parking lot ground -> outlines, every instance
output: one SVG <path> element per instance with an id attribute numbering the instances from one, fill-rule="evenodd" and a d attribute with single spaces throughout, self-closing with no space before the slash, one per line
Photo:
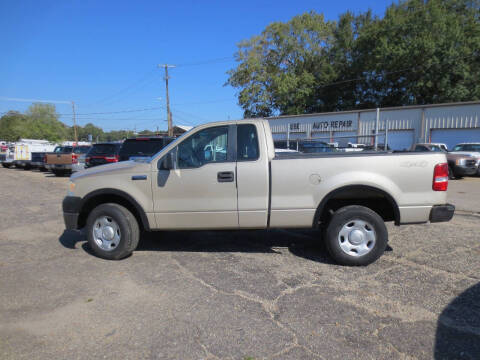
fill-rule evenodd
<path id="1" fill-rule="evenodd" d="M 161 232 L 144 235 L 137 251 L 129 258 L 119 261 L 107 261 L 92 256 L 82 234 L 64 231 L 61 206 L 68 180 L 39 172 L 0 168 L 0 359 L 247 359 L 440 359 L 449 358 L 478 359 L 480 355 L 480 217 L 469 213 L 457 215 L 448 223 L 398 227 L 389 224 L 390 248 L 382 258 L 368 267 L 344 267 L 333 264 L 323 248 L 319 234 L 315 231 Z M 476 179 L 455 182 L 453 188 L 460 192 L 463 186 L 480 185 Z M 472 196 L 480 197 L 477 189 Z"/>
<path id="2" fill-rule="evenodd" d="M 480 215 L 480 177 L 467 177 L 460 180 L 454 180 L 449 182 L 448 201 L 454 204 L 457 210 L 461 212 L 472 212 Z"/>

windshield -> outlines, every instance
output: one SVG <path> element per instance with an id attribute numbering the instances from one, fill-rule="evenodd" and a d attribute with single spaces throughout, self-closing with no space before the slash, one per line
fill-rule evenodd
<path id="1" fill-rule="evenodd" d="M 480 144 L 459 144 L 461 145 L 456 145 L 453 149 L 453 151 L 467 151 L 480 152 Z"/>
<path id="2" fill-rule="evenodd" d="M 183 140 L 184 137 L 188 135 L 194 130 L 197 128 L 195 127 L 193 128 L 182 134 L 182 135 L 177 138 L 172 140 L 170 139 L 168 143 L 166 144 L 165 144 L 164 148 L 160 149 L 155 153 L 151 155 L 151 158 L 153 158 L 157 156 L 160 152 L 164 150 L 164 149 L 167 145 L 174 144 L 176 145 L 179 141 Z"/>
<path id="3" fill-rule="evenodd" d="M 444 152 L 446 151 L 442 148 L 436 145 L 430 145 L 430 150 L 433 152 Z"/>
<path id="4" fill-rule="evenodd" d="M 74 152 L 74 153 L 79 154 L 86 154 L 90 149 L 90 147 L 88 146 L 81 146 L 79 147 L 75 147 Z"/>
<path id="5" fill-rule="evenodd" d="M 111 155 L 115 155 L 118 151 L 120 144 L 96 144 L 89 150 L 89 155 L 106 155 L 104 154 Z"/>
<path id="6" fill-rule="evenodd" d="M 54 150 L 55 153 L 63 153 L 63 154 L 67 153 L 71 153 L 73 149 L 73 147 L 69 146 L 63 146 L 61 147 L 56 147 Z"/>

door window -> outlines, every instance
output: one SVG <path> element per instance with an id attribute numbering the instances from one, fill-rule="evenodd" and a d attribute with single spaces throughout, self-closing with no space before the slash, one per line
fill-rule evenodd
<path id="1" fill-rule="evenodd" d="M 253 124 L 246 124 L 242 125 L 238 125 L 237 130 L 237 161 L 253 161 L 259 159 L 259 150 L 258 139 L 256 129 Z"/>
<path id="2" fill-rule="evenodd" d="M 181 169 L 194 168 L 202 166 L 209 163 L 222 162 L 227 161 L 228 137 L 228 126 L 221 126 L 204 129 L 196 133 L 185 140 L 178 145 L 177 156 L 177 168 Z"/>

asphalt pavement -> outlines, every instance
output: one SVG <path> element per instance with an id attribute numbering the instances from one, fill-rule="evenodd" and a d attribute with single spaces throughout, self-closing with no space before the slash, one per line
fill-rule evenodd
<path id="1" fill-rule="evenodd" d="M 372 265 L 358 268 L 338 266 L 331 261 L 322 244 L 320 233 L 313 231 L 249 231 L 159 232 L 143 235 L 138 250 L 130 257 L 120 261 L 108 261 L 93 257 L 81 233 L 64 231 L 61 202 L 67 190 L 68 178 L 57 178 L 48 173 L 0 168 L 0 359 L 373 359 L 480 359 L 480 215 L 480 178 L 452 181 L 448 198 L 461 210 L 449 223 L 396 227 L 389 223 L 390 246 L 385 255 Z"/>

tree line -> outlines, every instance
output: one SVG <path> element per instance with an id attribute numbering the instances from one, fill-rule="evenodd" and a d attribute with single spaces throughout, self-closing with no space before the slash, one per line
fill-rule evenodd
<path id="1" fill-rule="evenodd" d="M 59 120 L 59 116 L 54 105 L 50 104 L 36 103 L 31 105 L 25 113 L 21 113 L 16 111 L 9 111 L 0 118 L 0 140 L 12 141 L 16 141 L 21 138 L 50 140 L 52 142 L 60 142 L 66 140 L 75 140 L 73 126 L 68 126 Z M 81 126 L 77 126 L 77 137 L 79 141 L 87 141 L 89 136 L 92 135 L 93 141 L 111 141 L 120 140 L 135 136 L 133 131 L 122 130 L 110 131 L 106 132 L 101 128 L 91 123 Z M 149 135 L 154 133 L 144 129 L 140 134 Z"/>
<path id="2" fill-rule="evenodd" d="M 243 108 L 245 117 L 253 117 L 360 109 L 367 108 L 476 100 L 480 99 L 480 0 L 409 0 L 394 3 L 387 8 L 383 16 L 375 16 L 371 11 L 355 14 L 349 11 L 340 15 L 337 21 L 326 21 L 323 14 L 311 12 L 296 16 L 287 22 L 275 22 L 267 26 L 262 33 L 238 44 L 238 50 L 235 55 L 238 65 L 229 71 L 227 83 L 238 90 L 238 103 Z"/>

